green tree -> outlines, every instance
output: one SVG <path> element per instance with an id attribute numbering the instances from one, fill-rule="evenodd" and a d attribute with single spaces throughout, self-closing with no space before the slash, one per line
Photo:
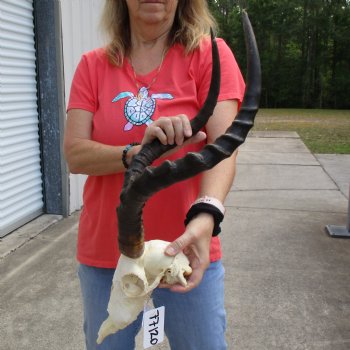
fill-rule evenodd
<path id="1" fill-rule="evenodd" d="M 262 97 L 261 102 L 264 107 L 272 107 L 349 108 L 350 78 L 350 37 L 349 33 L 350 23 L 350 0 L 251 0 L 247 1 L 229 0 L 210 0 L 209 5 L 220 26 L 220 36 L 224 38 L 233 51 L 244 73 L 245 71 L 245 52 L 240 15 L 240 7 L 246 8 L 254 28 L 259 48 L 261 58 L 263 81 Z"/>

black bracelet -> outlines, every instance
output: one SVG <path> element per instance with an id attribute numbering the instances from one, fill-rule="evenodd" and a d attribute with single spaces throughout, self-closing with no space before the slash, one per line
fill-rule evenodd
<path id="1" fill-rule="evenodd" d="M 126 169 L 130 168 L 129 167 L 129 165 L 126 160 L 127 153 L 133 146 L 140 145 L 140 143 L 135 142 L 131 142 L 133 143 L 128 144 L 124 149 L 122 153 L 122 161 L 125 168 Z"/>
<path id="2" fill-rule="evenodd" d="M 198 203 L 193 205 L 192 205 L 187 214 L 184 222 L 186 226 L 197 214 L 198 214 L 202 212 L 208 213 L 212 215 L 214 219 L 213 237 L 217 236 L 221 231 L 220 224 L 222 221 L 224 217 L 223 213 L 215 206 L 211 204 L 205 203 Z"/>

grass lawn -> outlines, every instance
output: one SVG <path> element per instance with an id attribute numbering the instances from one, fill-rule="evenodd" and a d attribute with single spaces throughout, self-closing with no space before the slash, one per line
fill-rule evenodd
<path id="1" fill-rule="evenodd" d="M 258 131 L 296 131 L 312 153 L 331 154 L 350 154 L 350 110 L 326 110 L 304 109 L 260 109 L 256 117 L 253 130 Z"/>

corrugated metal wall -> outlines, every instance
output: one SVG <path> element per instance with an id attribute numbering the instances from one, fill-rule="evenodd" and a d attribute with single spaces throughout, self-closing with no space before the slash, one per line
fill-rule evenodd
<path id="1" fill-rule="evenodd" d="M 70 88 L 75 69 L 83 53 L 92 49 L 103 45 L 102 37 L 99 33 L 98 25 L 104 0 L 60 0 L 61 4 L 62 16 L 63 49 L 65 82 L 65 87 L 66 105 L 68 102 Z M 82 192 L 86 177 L 81 175 L 70 175 L 70 212 L 80 209 L 82 204 Z"/>
<path id="2" fill-rule="evenodd" d="M 42 178 L 40 163 L 40 153 L 38 125 L 35 52 L 34 41 L 33 0 L 0 0 L 0 236 L 4 235 L 37 216 L 42 212 L 43 205 L 42 196 Z"/>

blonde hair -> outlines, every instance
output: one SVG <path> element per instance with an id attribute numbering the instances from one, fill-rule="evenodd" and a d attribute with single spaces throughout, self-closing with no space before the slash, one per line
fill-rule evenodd
<path id="1" fill-rule="evenodd" d="M 175 16 L 173 25 L 169 34 L 168 43 L 169 47 L 177 43 L 183 45 L 187 54 L 200 46 L 201 39 L 210 34 L 210 27 L 215 31 L 217 26 L 214 18 L 209 11 L 206 0 L 178 0 L 178 5 Z M 101 27 L 107 35 L 109 39 L 109 43 L 106 49 L 107 55 L 110 62 L 115 65 L 121 65 L 125 56 L 129 55 L 131 48 L 131 38 L 128 8 L 125 0 L 106 0 L 101 20 Z"/>

